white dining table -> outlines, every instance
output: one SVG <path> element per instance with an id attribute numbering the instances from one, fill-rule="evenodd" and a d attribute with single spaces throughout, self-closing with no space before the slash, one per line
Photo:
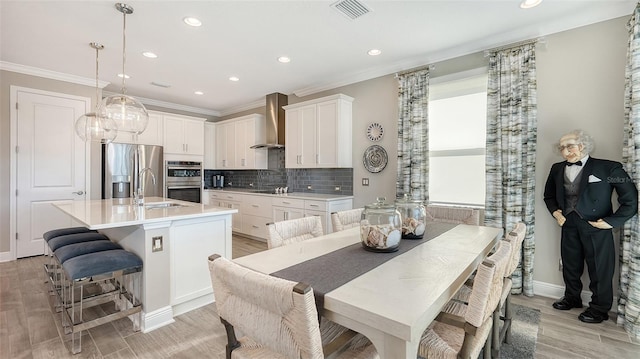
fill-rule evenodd
<path id="1" fill-rule="evenodd" d="M 503 229 L 462 224 L 384 263 L 325 294 L 323 316 L 337 323 L 367 336 L 373 343 L 382 359 L 416 358 L 421 335 L 439 313 L 442 307 L 447 303 L 502 236 Z M 359 228 L 357 227 L 235 259 L 236 263 L 260 272 L 269 274 L 359 242 Z"/>

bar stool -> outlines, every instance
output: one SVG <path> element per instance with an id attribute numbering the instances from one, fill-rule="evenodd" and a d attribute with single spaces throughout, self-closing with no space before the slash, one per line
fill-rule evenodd
<path id="1" fill-rule="evenodd" d="M 62 323 L 66 334 L 71 334 L 72 340 L 71 350 L 73 354 L 81 353 L 81 339 L 82 331 L 115 320 L 136 314 L 138 315 L 132 319 L 135 331 L 140 331 L 141 313 L 141 304 L 140 299 L 142 277 L 141 273 L 143 265 L 142 260 L 136 255 L 123 249 L 111 249 L 74 256 L 67 259 L 62 263 L 63 274 L 62 289 Z M 83 309 L 109 302 L 114 302 L 116 307 L 120 311 L 87 321 L 83 320 Z M 84 248 L 77 247 L 58 253 L 68 255 L 86 250 L 93 246 L 85 244 Z M 92 245 L 103 248 L 104 244 Z"/>
<path id="2" fill-rule="evenodd" d="M 86 233 L 97 233 L 97 231 L 89 229 L 85 227 L 70 227 L 66 228 L 61 228 L 48 231 L 43 234 L 43 238 L 47 244 L 52 239 L 57 237 L 71 234 Z M 49 250 L 47 254 L 49 257 L 49 263 L 45 263 L 44 267 L 45 271 L 45 274 L 48 279 L 50 270 L 49 266 L 52 264 L 51 260 L 53 255 L 53 251 Z"/>
<path id="3" fill-rule="evenodd" d="M 71 229 L 66 229 L 50 231 L 44 234 L 43 237 L 47 242 L 49 249 L 49 261 L 44 266 L 46 278 L 49 284 L 49 293 L 53 295 L 57 293 L 57 297 L 60 297 L 60 284 L 61 276 L 60 267 L 61 263 L 55 257 L 54 252 L 60 248 L 70 245 L 78 243 L 97 241 L 109 241 L 108 237 L 95 231 L 89 230 L 83 227 L 79 228 L 87 230 L 70 234 Z M 70 233 L 55 236 L 50 233 L 56 231 L 59 233 Z M 55 307 L 58 308 L 60 303 L 56 301 Z"/>

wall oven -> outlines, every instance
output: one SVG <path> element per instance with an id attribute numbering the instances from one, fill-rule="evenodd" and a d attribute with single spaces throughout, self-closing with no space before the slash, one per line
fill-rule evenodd
<path id="1" fill-rule="evenodd" d="M 165 179 L 166 193 L 166 198 L 181 200 L 199 203 L 201 202 L 202 176 L 202 163 L 190 161 L 166 161 L 166 175 Z"/>

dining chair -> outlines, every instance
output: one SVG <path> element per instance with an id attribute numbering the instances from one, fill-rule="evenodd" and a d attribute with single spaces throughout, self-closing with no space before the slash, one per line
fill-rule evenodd
<path id="1" fill-rule="evenodd" d="M 318 359 L 334 353 L 339 359 L 354 358 L 370 359 L 378 358 L 377 352 L 370 341 L 362 335 L 324 319 L 319 320 L 312 288 L 307 284 L 295 282 L 257 272 L 237 264 L 217 254 L 208 257 L 208 262 L 218 315 L 225 328 L 228 341 L 226 348 L 226 359 L 255 358 L 299 358 Z M 235 329 L 245 336 L 236 339 Z"/>
<path id="2" fill-rule="evenodd" d="M 336 232 L 355 227 L 359 226 L 363 210 L 363 208 L 354 209 L 334 212 L 331 213 L 332 227 L 334 232 Z"/>
<path id="3" fill-rule="evenodd" d="M 426 219 L 432 221 L 438 222 L 455 223 L 475 225 L 479 225 L 479 210 L 465 207 L 460 207 L 436 205 L 426 205 Z"/>
<path id="4" fill-rule="evenodd" d="M 512 322 L 511 297 L 511 290 L 513 285 L 512 276 L 519 264 L 521 259 L 521 249 L 526 233 L 527 226 L 522 222 L 518 222 L 515 226 L 513 230 L 507 234 L 504 241 L 509 242 L 511 246 L 511 255 L 504 276 L 504 281 L 499 304 L 496 308 L 493 315 L 493 329 L 492 358 L 498 358 L 500 349 L 502 343 L 511 343 L 511 326 Z M 504 321 L 502 327 L 500 327 L 500 320 Z"/>
<path id="5" fill-rule="evenodd" d="M 319 216 L 309 216 L 300 218 L 271 223 L 267 223 L 268 231 L 268 237 L 267 239 L 268 249 L 270 249 L 316 237 L 321 236 L 324 234 L 322 223 Z"/>
<path id="6" fill-rule="evenodd" d="M 424 332 L 420 341 L 418 353 L 418 358 L 477 358 L 484 347 L 484 358 L 488 358 L 491 354 L 492 332 L 494 308 L 498 305 L 503 284 L 504 272 L 509 262 L 511 253 L 511 244 L 505 241 L 500 241 L 497 250 L 483 261 L 478 267 L 468 304 L 450 302 L 448 311 L 442 311 L 428 329 Z"/>

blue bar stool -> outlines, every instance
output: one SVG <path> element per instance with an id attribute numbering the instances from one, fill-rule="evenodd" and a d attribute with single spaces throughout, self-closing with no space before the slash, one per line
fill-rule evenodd
<path id="1" fill-rule="evenodd" d="M 141 313 L 141 304 L 140 300 L 143 262 L 137 255 L 122 249 L 111 249 L 74 256 L 66 259 L 62 264 L 63 273 L 62 322 L 66 334 L 72 334 L 72 354 L 81 352 L 81 336 L 83 331 L 108 322 L 136 314 L 132 319 L 135 331 L 140 331 Z M 83 318 L 83 309 L 112 301 L 116 305 L 117 312 L 85 322 Z M 78 246 L 58 253 L 61 257 L 66 251 L 78 253 L 89 248 L 82 249 Z M 85 247 L 92 247 L 86 243 Z"/>

